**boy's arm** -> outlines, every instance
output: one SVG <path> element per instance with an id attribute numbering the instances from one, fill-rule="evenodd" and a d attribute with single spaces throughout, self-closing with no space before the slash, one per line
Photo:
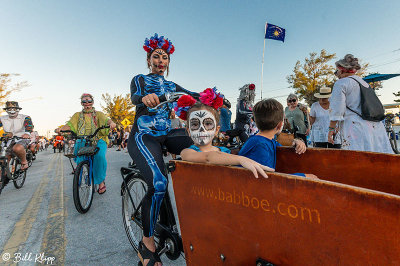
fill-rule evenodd
<path id="1" fill-rule="evenodd" d="M 241 156 L 224 153 L 219 151 L 203 152 L 199 152 L 189 149 L 184 149 L 181 153 L 182 159 L 188 161 L 202 163 L 209 163 L 219 165 L 241 165 L 245 168 L 251 170 L 256 178 L 258 178 L 257 172 L 261 174 L 263 177 L 268 178 L 264 171 L 274 171 L 274 169 L 260 164 L 248 158 Z"/>

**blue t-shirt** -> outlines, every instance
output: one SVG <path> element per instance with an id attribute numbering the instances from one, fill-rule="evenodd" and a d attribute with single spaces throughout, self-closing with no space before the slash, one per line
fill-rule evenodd
<path id="1" fill-rule="evenodd" d="M 221 126 L 220 130 L 221 132 L 225 132 L 229 130 L 231 130 L 231 117 L 232 113 L 229 109 L 225 108 L 221 108 L 220 111 L 220 126 Z"/>
<path id="2" fill-rule="evenodd" d="M 225 147 L 221 147 L 215 146 L 220 149 L 221 152 L 228 153 L 230 154 L 231 153 L 230 149 L 229 149 Z M 198 152 L 201 152 L 201 150 L 199 149 L 200 148 L 194 145 L 192 145 L 188 148 L 191 149 L 192 149 Z"/>
<path id="3" fill-rule="evenodd" d="M 282 146 L 280 143 L 273 139 L 272 140 L 262 136 L 258 135 L 254 135 L 248 139 L 239 152 L 239 155 L 249 158 L 261 164 L 276 169 L 276 151 L 277 147 Z M 304 174 L 300 173 L 296 173 L 292 175 L 305 176 Z"/>
<path id="4" fill-rule="evenodd" d="M 261 164 L 276 169 L 276 147 L 281 146 L 276 140 L 272 140 L 262 136 L 258 135 L 254 135 L 248 139 L 239 152 L 239 155 L 249 158 Z"/>

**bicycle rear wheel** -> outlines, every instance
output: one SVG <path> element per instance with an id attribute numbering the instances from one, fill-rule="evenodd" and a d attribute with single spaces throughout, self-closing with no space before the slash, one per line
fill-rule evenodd
<path id="1" fill-rule="evenodd" d="M 93 175 L 91 175 L 90 170 L 89 161 L 85 160 L 78 164 L 75 170 L 73 184 L 73 194 L 74 204 L 78 212 L 83 214 L 87 212 L 90 208 L 92 203 L 94 191 L 94 184 Z"/>
<path id="2" fill-rule="evenodd" d="M 32 164 L 34 159 L 33 158 L 34 156 L 32 152 L 30 152 L 32 151 L 28 149 L 26 153 L 26 158 L 28 162 L 28 166 L 31 167 Z"/>
<path id="3" fill-rule="evenodd" d="M 130 243 L 136 252 L 138 252 L 138 246 L 143 237 L 142 221 L 141 212 L 141 208 L 136 214 L 134 218 L 133 215 L 136 209 L 141 202 L 145 195 L 147 191 L 147 185 L 142 179 L 137 176 L 131 176 L 127 181 L 126 187 L 122 190 L 122 214 L 124 227 Z M 128 193 L 128 189 L 133 201 L 133 205 Z"/>

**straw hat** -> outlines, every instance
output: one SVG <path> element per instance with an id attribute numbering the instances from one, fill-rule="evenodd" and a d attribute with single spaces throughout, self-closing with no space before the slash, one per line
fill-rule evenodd
<path id="1" fill-rule="evenodd" d="M 331 88 L 324 86 L 322 88 L 321 86 L 319 93 L 315 93 L 314 96 L 317 98 L 329 98 L 331 95 Z"/>

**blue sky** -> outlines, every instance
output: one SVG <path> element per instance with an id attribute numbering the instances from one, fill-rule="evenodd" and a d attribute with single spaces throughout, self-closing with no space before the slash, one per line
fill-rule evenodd
<path id="1" fill-rule="evenodd" d="M 255 83 L 258 96 L 261 82 L 261 66 L 263 46 L 264 26 L 266 21 L 286 29 L 285 43 L 271 40 L 266 41 L 263 92 L 263 97 L 275 97 L 289 94 L 293 90 L 288 88 L 286 76 L 290 74 L 297 60 L 303 60 L 310 52 L 325 49 L 342 57 L 349 52 L 372 65 L 370 71 L 385 73 L 400 73 L 400 49 L 400 22 L 400 1 L 247 1 L 229 0 L 175 1 L 32 1 L 2 0 L 0 12 L 1 37 L 0 46 L 0 73 L 21 73 L 21 79 L 27 80 L 31 86 L 13 94 L 10 99 L 20 101 L 23 113 L 31 115 L 38 131 L 43 134 L 62 124 L 75 112 L 80 110 L 79 97 L 83 92 L 91 92 L 95 97 L 95 108 L 100 109 L 101 93 L 120 94 L 129 93 L 130 81 L 135 74 L 148 73 L 143 47 L 143 40 L 156 32 L 172 40 L 176 48 L 171 60 L 169 79 L 190 90 L 199 91 L 216 85 L 234 103 L 238 95 L 238 88 L 247 83 Z M 400 77 L 384 82 L 384 88 L 380 91 L 382 103 L 392 103 L 394 98 L 392 92 L 400 91 Z M 285 97 L 276 98 L 284 103 Z"/>

